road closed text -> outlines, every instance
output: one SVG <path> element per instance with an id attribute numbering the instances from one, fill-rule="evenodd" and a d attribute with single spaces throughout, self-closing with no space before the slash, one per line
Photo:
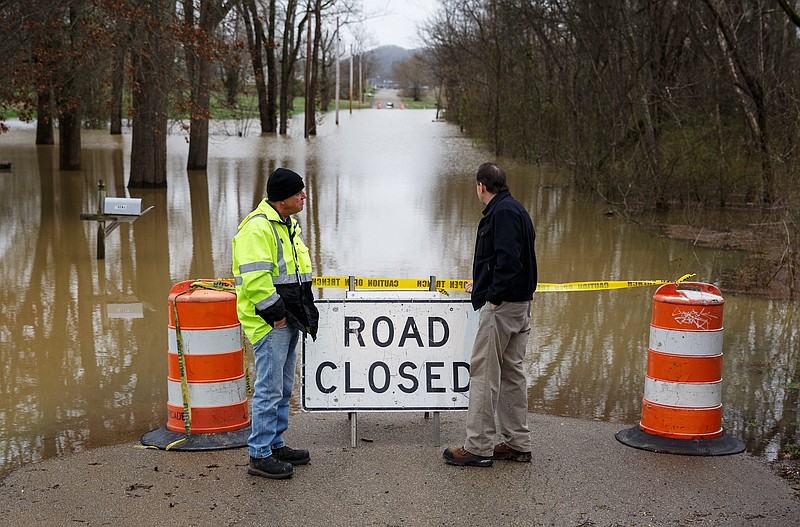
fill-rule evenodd
<path id="1" fill-rule="evenodd" d="M 414 316 L 408 316 L 401 324 L 397 324 L 393 319 L 387 316 L 378 316 L 369 321 L 359 316 L 344 316 L 344 337 L 342 345 L 346 348 L 355 345 L 362 347 L 366 347 L 365 337 L 372 344 L 382 348 L 389 347 L 395 345 L 401 348 L 406 346 L 431 347 L 442 347 L 448 343 L 450 331 L 449 326 L 445 318 L 434 316 L 427 316 L 425 326 L 427 338 L 423 338 L 417 320 Z M 368 322 L 369 330 L 365 332 Z"/>
<path id="2" fill-rule="evenodd" d="M 321 317 L 316 341 L 306 340 L 303 353 L 303 406 L 305 410 L 340 411 L 362 410 L 465 409 L 468 405 L 469 377 L 469 360 L 474 331 L 469 330 L 473 311 L 469 302 L 379 301 L 352 299 L 346 301 L 329 300 L 316 302 Z"/>
<path id="3" fill-rule="evenodd" d="M 330 361 L 324 361 L 317 367 L 315 377 L 316 387 L 321 393 L 331 394 L 340 390 L 346 393 L 364 393 L 368 390 L 376 394 L 382 394 L 394 388 L 405 394 L 412 394 L 420 390 L 429 393 L 445 393 L 449 391 L 456 393 L 468 392 L 469 386 L 469 364 L 462 362 L 447 363 L 443 362 L 427 362 L 421 366 L 409 361 L 402 362 L 394 372 L 387 362 L 377 361 L 370 364 L 365 372 L 362 365 L 357 365 L 360 374 L 358 379 L 353 373 L 354 365 L 350 362 L 345 362 L 342 368 Z"/>

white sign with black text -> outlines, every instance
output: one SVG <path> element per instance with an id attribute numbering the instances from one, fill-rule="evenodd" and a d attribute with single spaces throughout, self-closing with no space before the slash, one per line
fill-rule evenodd
<path id="1" fill-rule="evenodd" d="M 464 410 L 468 408 L 469 361 L 477 327 L 477 315 L 469 301 L 393 299 L 320 300 L 316 302 L 320 315 L 318 335 L 316 341 L 306 338 L 302 359 L 302 402 L 304 411 L 412 411 Z"/>

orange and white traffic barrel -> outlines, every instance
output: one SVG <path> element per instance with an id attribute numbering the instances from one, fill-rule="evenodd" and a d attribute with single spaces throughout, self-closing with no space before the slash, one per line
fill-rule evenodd
<path id="1" fill-rule="evenodd" d="M 168 382 L 167 425 L 142 436 L 142 444 L 168 449 L 183 450 L 204 450 L 244 446 L 250 431 L 247 391 L 247 380 L 240 325 L 236 311 L 236 297 L 232 283 L 222 280 L 190 280 L 175 284 L 169 294 Z"/>
<path id="2" fill-rule="evenodd" d="M 676 283 L 662 285 L 654 294 L 641 420 L 638 427 L 619 432 L 616 436 L 623 444 L 658 452 L 695 455 L 718 455 L 738 453 L 744 450 L 743 443 L 725 435 L 722 426 L 722 366 L 723 312 L 724 300 L 718 288 L 709 284 L 693 282 Z"/>

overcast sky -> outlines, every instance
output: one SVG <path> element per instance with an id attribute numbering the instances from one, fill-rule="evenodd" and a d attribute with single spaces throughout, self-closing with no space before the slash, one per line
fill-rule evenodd
<path id="1" fill-rule="evenodd" d="M 439 4 L 438 0 L 362 0 L 364 15 L 371 15 L 369 19 L 364 22 L 364 27 L 374 41 L 375 46 L 394 45 L 409 49 L 414 49 L 423 45 L 417 34 L 417 24 L 421 23 L 438 9 Z"/>

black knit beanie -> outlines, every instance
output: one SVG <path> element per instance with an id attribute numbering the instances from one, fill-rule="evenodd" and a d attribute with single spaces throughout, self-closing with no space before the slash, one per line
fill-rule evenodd
<path id="1" fill-rule="evenodd" d="M 298 193 L 305 187 L 301 176 L 291 170 L 284 168 L 277 168 L 270 176 L 267 183 L 267 196 L 269 201 L 276 202 L 284 200 Z"/>

